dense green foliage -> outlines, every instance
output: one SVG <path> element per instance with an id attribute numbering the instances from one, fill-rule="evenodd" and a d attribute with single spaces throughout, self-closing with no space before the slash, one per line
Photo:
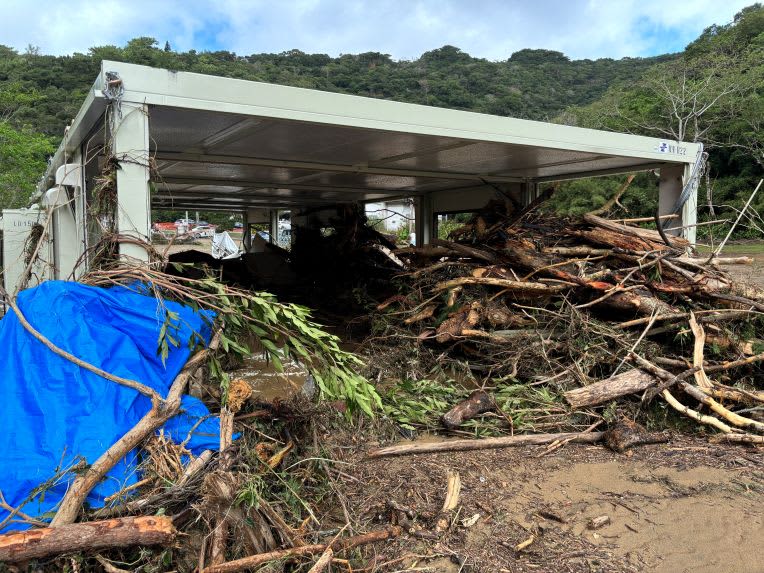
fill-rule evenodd
<path id="1" fill-rule="evenodd" d="M 36 93 L 35 102 L 16 102 L 12 120 L 15 125 L 27 124 L 46 134 L 60 135 L 64 126 L 73 117 L 97 74 L 102 60 L 124 61 L 182 71 L 187 71 L 446 107 L 535 119 L 545 119 L 555 116 L 568 106 L 590 103 L 602 95 L 612 81 L 634 80 L 650 66 L 671 57 L 586 60 L 571 61 L 561 53 L 543 50 L 521 50 L 503 63 L 474 58 L 453 46 L 447 46 L 425 53 L 415 61 L 394 61 L 386 54 L 368 53 L 333 58 L 320 54 L 308 54 L 295 50 L 279 54 L 260 54 L 240 56 L 230 52 L 177 52 L 161 50 L 153 38 L 136 38 L 123 47 L 105 46 L 92 48 L 88 53 L 69 56 L 50 56 L 31 53 L 19 54 L 9 48 L 0 46 L 0 91 Z M 0 114 L 4 107 L 5 96 L 0 96 Z"/>
<path id="2" fill-rule="evenodd" d="M 711 26 L 682 53 L 656 57 L 571 61 L 561 53 L 547 50 L 521 50 L 502 62 L 472 57 L 452 45 L 433 50 L 412 61 L 397 61 L 381 53 L 346 54 L 335 58 L 293 50 L 278 54 L 239 55 L 229 52 L 174 52 L 167 43 L 162 50 L 153 38 L 135 38 L 122 47 L 102 46 L 69 56 L 41 55 L 34 48 L 22 53 L 0 45 L 0 206 L 22 205 L 44 167 L 45 157 L 82 102 L 104 59 L 231 77 L 539 120 L 554 120 L 571 124 L 704 142 L 712 151 L 711 161 L 715 203 L 739 203 L 763 168 L 761 119 L 764 115 L 764 8 L 757 4 L 743 10 L 731 24 Z M 565 184 L 558 190 L 553 205 L 559 210 L 574 215 L 603 205 L 624 179 L 620 177 Z M 622 202 L 630 214 L 646 214 L 656 207 L 658 181 L 650 175 L 638 176 Z M 764 208 L 764 193 L 758 205 Z"/>
<path id="3" fill-rule="evenodd" d="M 35 184 L 45 170 L 47 157 L 56 149 L 51 138 L 27 128 L 16 129 L 6 121 L 0 121 L 0 208 L 17 208 L 26 204 Z"/>
<path id="4" fill-rule="evenodd" d="M 749 196 L 759 178 L 764 176 L 764 22 L 764 7 L 758 3 L 741 11 L 730 24 L 709 27 L 676 58 L 655 65 L 645 72 L 637 82 L 614 82 L 600 99 L 585 106 L 571 106 L 557 120 L 575 125 L 635 133 L 676 140 L 702 142 L 709 151 L 711 193 L 699 198 L 702 218 L 733 214 L 725 205 L 740 207 Z M 652 185 L 645 186 L 645 180 L 640 178 L 624 200 L 633 200 L 635 189 L 654 207 L 656 196 Z M 755 211 L 764 213 L 764 196 L 759 196 L 753 205 Z M 563 207 L 572 212 L 577 211 L 572 202 L 581 199 L 571 194 L 571 202 L 562 201 Z M 604 192 L 605 197 L 592 202 L 592 208 L 604 204 L 608 194 Z M 596 195 L 603 195 L 600 183 L 591 187 Z M 609 184 L 611 196 L 619 183 L 612 180 Z M 708 207 L 710 201 L 721 208 L 712 213 Z"/>

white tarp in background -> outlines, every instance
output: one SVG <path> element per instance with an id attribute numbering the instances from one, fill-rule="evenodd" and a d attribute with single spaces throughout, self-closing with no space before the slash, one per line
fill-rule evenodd
<path id="1" fill-rule="evenodd" d="M 240 253 L 238 247 L 230 236 L 228 232 L 224 231 L 223 232 L 214 234 L 212 238 L 211 251 L 212 256 L 217 259 L 227 259 L 239 257 Z"/>

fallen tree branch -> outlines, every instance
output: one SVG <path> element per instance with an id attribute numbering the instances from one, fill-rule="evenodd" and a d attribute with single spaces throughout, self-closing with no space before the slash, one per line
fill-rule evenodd
<path id="1" fill-rule="evenodd" d="M 331 547 L 327 547 L 321 556 L 311 568 L 307 573 L 321 573 L 330 565 L 333 560 L 333 551 Z"/>
<path id="2" fill-rule="evenodd" d="M 153 406 L 134 427 L 108 449 L 83 473 L 74 480 L 64 497 L 56 514 L 51 523 L 51 527 L 58 527 L 73 523 L 76 519 L 84 501 L 89 493 L 103 478 L 109 470 L 127 454 L 178 412 L 184 390 L 189 379 L 193 373 L 207 358 L 211 351 L 217 347 L 219 336 L 218 332 L 208 347 L 198 352 L 189 360 L 173 382 L 166 398 Z"/>
<path id="3" fill-rule="evenodd" d="M 458 253 L 462 255 L 467 256 L 490 263 L 495 263 L 497 260 L 497 256 L 489 252 L 462 244 L 436 238 L 432 238 L 430 244 L 436 247 L 442 247 Z"/>
<path id="4" fill-rule="evenodd" d="M 385 447 L 369 452 L 368 457 L 375 458 L 391 456 L 452 451 L 462 451 L 486 449 L 492 449 L 532 445 L 544 445 L 560 440 L 567 440 L 577 443 L 595 443 L 603 438 L 604 432 L 574 432 L 570 433 L 536 434 L 519 435 L 495 438 L 450 440 L 442 442 L 403 444 Z"/>
<path id="5" fill-rule="evenodd" d="M 169 516 L 133 516 L 100 521 L 86 522 L 5 534 L 0 537 L 0 563 L 38 559 L 60 554 L 139 545 L 144 546 L 158 545 L 167 546 L 173 542 L 177 533 Z"/>
<path id="6" fill-rule="evenodd" d="M 688 407 L 680 403 L 671 393 L 668 389 L 664 389 L 661 394 L 669 405 L 682 414 L 703 424 L 709 425 L 727 434 L 734 432 L 731 427 L 714 417 L 701 414 L 695 410 Z"/>
<path id="7" fill-rule="evenodd" d="M 384 530 L 357 535 L 343 540 L 337 540 L 329 544 L 322 544 L 306 545 L 293 548 L 254 555 L 203 569 L 201 573 L 234 573 L 256 567 L 272 561 L 296 557 L 314 555 L 325 551 L 329 548 L 336 552 L 371 543 L 382 541 L 396 537 L 401 534 L 402 530 L 399 526 L 394 526 Z"/>
<path id="8" fill-rule="evenodd" d="M 748 444 L 760 445 L 764 445 L 764 436 L 753 435 L 749 434 L 742 434 L 730 433 L 728 434 L 723 434 L 712 436 L 710 439 L 711 442 L 716 443 Z"/>
<path id="9" fill-rule="evenodd" d="M 685 382 L 680 382 L 680 386 L 685 393 L 694 398 L 706 406 L 714 412 L 735 426 L 748 429 L 754 429 L 760 432 L 764 432 L 764 423 L 740 415 L 731 411 L 703 392 L 702 389 Z"/>
<path id="10" fill-rule="evenodd" d="M 635 174 L 630 174 L 625 181 L 608 201 L 599 208 L 589 212 L 589 215 L 599 215 L 608 213 L 613 206 L 617 204 L 620 205 L 619 200 L 621 197 L 629 187 L 635 177 Z"/>
<path id="11" fill-rule="evenodd" d="M 542 283 L 518 281 L 507 279 L 488 277 L 480 277 L 466 276 L 450 280 L 441 282 L 436 285 L 433 290 L 437 291 L 444 290 L 468 284 L 477 285 L 484 285 L 501 287 L 508 290 L 542 295 L 543 294 L 554 294 L 562 291 L 567 290 L 568 286 L 550 286 Z"/>

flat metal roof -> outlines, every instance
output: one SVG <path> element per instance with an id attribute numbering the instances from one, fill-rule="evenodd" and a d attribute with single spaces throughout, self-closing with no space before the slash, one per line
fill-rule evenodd
<path id="1" fill-rule="evenodd" d="M 121 101 L 148 105 L 151 149 L 158 171 L 151 205 L 162 208 L 237 209 L 253 206 L 289 207 L 414 196 L 442 190 L 463 189 L 465 193 L 482 185 L 532 181 L 541 182 L 659 168 L 662 164 L 694 163 L 700 145 L 362 97 L 106 61 L 100 74 L 62 143 L 40 188 L 52 185 L 51 177 L 64 158 L 89 138 L 91 147 L 107 103 L 102 92 L 104 72 L 118 72 L 125 90 Z"/>

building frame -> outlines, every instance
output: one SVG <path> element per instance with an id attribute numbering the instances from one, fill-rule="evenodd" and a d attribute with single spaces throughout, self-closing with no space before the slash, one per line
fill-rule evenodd
<path id="1" fill-rule="evenodd" d="M 659 171 L 659 214 L 679 214 L 677 231 L 694 243 L 697 212 L 697 186 L 703 154 L 703 145 L 340 94 L 103 60 L 99 74 L 50 163 L 34 198 L 52 210 L 54 218 L 55 278 L 70 278 L 75 264 L 86 254 L 89 243 L 88 224 L 88 198 L 108 152 L 117 162 L 117 228 L 121 235 L 150 240 L 152 208 L 177 210 L 241 212 L 247 221 L 272 221 L 278 209 L 291 209 L 295 216 L 344 203 L 384 201 L 410 196 L 415 200 L 417 244 L 429 243 L 434 212 L 472 211 L 503 195 L 527 205 L 550 183 L 563 180 L 653 170 Z M 145 261 L 148 253 L 136 243 L 125 243 L 119 246 L 124 256 Z"/>

